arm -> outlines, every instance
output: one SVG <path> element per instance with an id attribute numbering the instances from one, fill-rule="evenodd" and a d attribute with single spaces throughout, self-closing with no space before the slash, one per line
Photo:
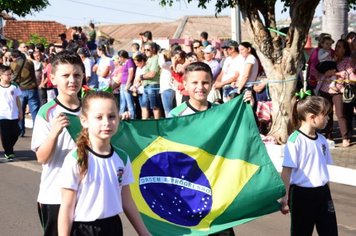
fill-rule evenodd
<path id="1" fill-rule="evenodd" d="M 127 217 L 132 225 L 135 229 L 138 234 L 138 235 L 143 236 L 147 235 L 147 236 L 151 235 L 147 229 L 143 222 L 136 206 L 132 198 L 130 189 L 129 185 L 126 185 L 122 187 L 122 195 L 123 209 Z"/>
<path id="2" fill-rule="evenodd" d="M 110 66 L 107 66 L 102 70 L 99 69 L 97 72 L 98 75 L 104 78 L 106 78 L 109 74 L 110 70 Z"/>
<path id="3" fill-rule="evenodd" d="M 237 86 L 241 90 L 243 89 L 245 85 L 248 80 L 251 73 L 252 72 L 253 64 L 246 64 L 244 69 L 244 73 L 242 75 L 241 79 L 238 81 Z"/>
<path id="4" fill-rule="evenodd" d="M 37 161 L 42 164 L 46 164 L 50 159 L 55 149 L 57 141 L 57 139 L 59 135 L 65 127 L 69 125 L 69 121 L 67 117 L 63 114 L 60 114 L 60 115 L 54 118 L 51 122 L 51 130 L 45 142 L 40 145 L 36 151 Z"/>
<path id="5" fill-rule="evenodd" d="M 23 119 L 23 114 L 22 110 L 21 101 L 19 97 L 16 97 L 16 102 L 18 109 L 19 112 L 18 119 L 21 120 Z"/>
<path id="6" fill-rule="evenodd" d="M 292 170 L 292 168 L 287 167 L 283 167 L 281 175 L 281 177 L 284 183 L 286 191 L 286 195 L 281 199 L 281 211 L 284 215 L 285 214 L 289 213 L 288 199 L 288 195 L 290 186 L 290 178 Z"/>
<path id="7" fill-rule="evenodd" d="M 67 189 L 63 188 L 62 191 L 62 201 L 59 212 L 58 219 L 58 235 L 61 236 L 68 236 L 70 235 L 73 222 L 73 218 L 74 214 L 76 199 L 77 192 L 71 189 Z"/>
<path id="8" fill-rule="evenodd" d="M 134 78 L 134 68 L 129 68 L 128 71 L 128 76 L 126 86 L 126 88 L 124 89 L 129 90 L 130 87 Z"/>

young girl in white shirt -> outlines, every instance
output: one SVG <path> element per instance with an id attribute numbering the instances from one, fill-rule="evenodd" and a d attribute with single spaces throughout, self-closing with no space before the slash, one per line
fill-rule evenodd
<path id="1" fill-rule="evenodd" d="M 150 235 L 141 218 L 131 195 L 129 184 L 134 181 L 129 158 L 125 152 L 112 146 L 110 141 L 112 136 L 116 133 L 119 123 L 118 106 L 115 98 L 112 94 L 101 91 L 88 94 L 83 100 L 80 120 L 83 128 L 77 140 L 77 149 L 73 150 L 65 159 L 62 169 L 62 203 L 60 207 L 58 225 L 58 232 L 60 236 L 67 235 L 101 235 L 105 236 L 118 235 L 123 235 L 122 223 L 119 215 L 123 210 L 127 217 L 139 235 Z"/>
<path id="2" fill-rule="evenodd" d="M 312 235 L 315 225 L 319 235 L 323 235 L 334 236 L 338 235 L 335 210 L 329 187 L 329 177 L 327 165 L 332 164 L 332 160 L 326 138 L 316 131 L 321 130 L 326 126 L 328 119 L 328 114 L 331 109 L 331 105 L 325 98 L 318 96 L 308 96 L 304 98 L 305 94 L 301 91 L 293 103 L 291 124 L 297 128 L 289 137 L 285 149 L 283 167 L 281 176 L 285 184 L 287 194 L 282 199 L 281 204 L 281 212 L 284 214 L 291 213 L 291 235 Z"/>

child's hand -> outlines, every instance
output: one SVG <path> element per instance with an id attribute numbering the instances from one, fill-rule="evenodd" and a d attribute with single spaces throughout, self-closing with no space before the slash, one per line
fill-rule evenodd
<path id="1" fill-rule="evenodd" d="M 279 203 L 281 203 L 281 207 L 280 209 L 281 213 L 285 215 L 286 214 L 288 214 L 290 210 L 289 211 L 288 200 L 287 198 L 282 198 L 281 202 Z"/>
<path id="2" fill-rule="evenodd" d="M 252 94 L 252 91 L 250 90 L 246 90 L 246 91 L 243 95 L 243 100 L 244 102 L 248 102 L 252 105 L 250 106 L 253 106 L 255 102 L 254 98 Z"/>
<path id="3" fill-rule="evenodd" d="M 61 113 L 51 121 L 51 125 L 52 129 L 51 132 L 52 132 L 58 136 L 62 131 L 63 129 L 69 125 L 69 120 L 65 114 Z"/>

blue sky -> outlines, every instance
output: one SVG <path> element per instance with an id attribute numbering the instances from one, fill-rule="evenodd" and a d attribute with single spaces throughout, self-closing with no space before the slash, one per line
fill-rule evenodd
<path id="1" fill-rule="evenodd" d="M 214 2 L 212 0 L 207 9 L 198 9 L 196 1 L 188 4 L 186 0 L 182 0 L 176 1 L 172 7 L 163 7 L 159 5 L 158 0 L 72 0 L 49 0 L 51 5 L 42 11 L 19 19 L 38 20 L 53 20 L 68 26 L 82 25 L 86 25 L 91 21 L 97 24 L 106 24 L 129 23 L 146 22 L 169 21 L 175 20 L 185 15 L 214 15 L 215 11 Z M 276 12 L 278 19 L 284 19 L 289 16 L 286 14 L 280 14 L 282 7 L 281 3 L 277 3 Z M 230 9 L 222 11 L 221 15 L 230 15 Z"/>

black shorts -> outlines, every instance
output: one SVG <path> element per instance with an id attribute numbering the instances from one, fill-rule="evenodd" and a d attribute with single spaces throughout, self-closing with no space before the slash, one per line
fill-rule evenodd
<path id="1" fill-rule="evenodd" d="M 122 236 L 123 232 L 122 223 L 119 215 L 118 215 L 110 217 L 96 220 L 92 222 L 80 222 L 74 221 L 72 226 L 71 235 L 72 236 Z"/>
<path id="2" fill-rule="evenodd" d="M 58 204 L 42 204 L 38 203 L 38 212 L 40 220 L 43 230 L 44 234 L 42 235 L 47 236 L 57 236 L 58 234 L 58 216 L 60 205 Z"/>
<path id="3" fill-rule="evenodd" d="M 291 215 L 291 236 L 311 236 L 315 226 L 317 231 L 320 236 L 337 236 L 338 234 L 335 209 L 333 203 L 328 184 L 320 187 L 310 188 L 301 187 L 291 184 L 289 192 L 289 204 Z"/>

